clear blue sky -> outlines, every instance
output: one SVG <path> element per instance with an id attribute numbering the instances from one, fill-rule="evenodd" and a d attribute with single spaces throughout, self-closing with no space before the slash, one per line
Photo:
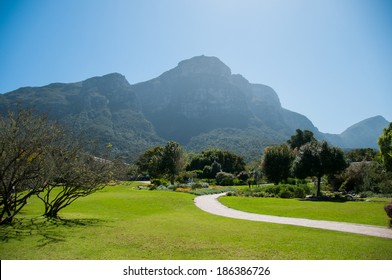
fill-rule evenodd
<path id="1" fill-rule="evenodd" d="M 80 0 L 38 0 L 32 1 L 0 0 L 0 94 L 25 86 L 40 86 L 55 82 L 72 82 L 113 72 L 124 74 L 131 84 L 151 79 L 176 66 L 179 61 L 201 54 L 218 57 L 231 68 L 232 72 L 241 74 L 251 82 L 265 84 L 274 88 L 279 96 L 283 107 L 306 115 L 322 132 L 339 133 L 349 126 L 368 117 L 381 115 L 392 122 L 392 0 L 386 0 L 214 0 L 123 0 L 92 1 Z"/>

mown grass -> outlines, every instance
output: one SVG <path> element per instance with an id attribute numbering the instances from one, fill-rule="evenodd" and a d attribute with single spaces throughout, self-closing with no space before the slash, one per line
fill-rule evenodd
<path id="1" fill-rule="evenodd" d="M 134 259 L 250 259 L 392 259 L 392 242 L 387 239 L 308 228 L 231 219 L 208 214 L 195 207 L 193 200 L 195 196 L 190 194 L 173 192 L 136 190 L 128 186 L 112 186 L 87 197 L 80 199 L 60 213 L 63 220 L 48 220 L 41 217 L 42 207 L 38 199 L 32 199 L 13 226 L 1 226 L 0 259 L 13 259 Z"/>
<path id="2" fill-rule="evenodd" d="M 390 199 L 376 199 L 368 201 L 354 201 L 342 202 L 316 201 L 296 199 L 264 198 L 238 197 L 220 197 L 220 202 L 231 208 L 247 212 L 270 215 L 288 217 L 305 218 L 317 220 L 322 220 L 346 222 L 382 226 L 389 226 L 389 219 L 384 210 L 384 205 L 386 205 Z"/>

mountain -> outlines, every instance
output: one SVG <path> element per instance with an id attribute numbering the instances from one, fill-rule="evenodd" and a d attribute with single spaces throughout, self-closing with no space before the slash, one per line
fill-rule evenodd
<path id="1" fill-rule="evenodd" d="M 283 108 L 276 92 L 269 86 L 251 83 L 239 74 L 232 74 L 230 68 L 216 57 L 198 56 L 180 62 L 177 66 L 148 81 L 130 85 L 123 75 L 115 73 L 75 83 L 56 83 L 41 87 L 25 87 L 0 96 L 0 113 L 20 107 L 32 107 L 39 111 L 48 113 L 49 117 L 62 122 L 79 132 L 84 131 L 90 138 L 97 139 L 100 144 L 112 143 L 115 153 L 130 161 L 147 148 L 161 144 L 169 140 L 177 141 L 188 149 L 196 152 L 211 147 L 226 149 L 242 155 L 248 160 L 256 159 L 260 157 L 264 148 L 269 145 L 284 143 L 298 128 L 312 131 L 316 138 L 326 140 L 332 144 L 345 148 L 377 147 L 377 138 L 388 123 L 382 116 L 374 117 L 354 125 L 339 135 L 321 133 L 306 116 Z"/>
<path id="2" fill-rule="evenodd" d="M 381 116 L 374 116 L 376 117 L 369 118 L 362 121 L 349 127 L 345 131 L 338 135 L 334 134 L 324 134 L 325 139 L 331 143 L 335 145 L 345 149 L 360 148 L 371 148 L 378 149 L 378 143 L 377 145 L 378 138 L 381 134 L 384 128 L 388 126 L 389 122 L 385 118 Z"/>
<path id="3" fill-rule="evenodd" d="M 176 140 L 191 150 L 198 151 L 210 147 L 226 148 L 243 155 L 248 159 L 260 155 L 265 146 L 283 142 L 299 128 L 318 132 L 309 119 L 302 115 L 282 108 L 278 95 L 273 89 L 265 85 L 249 83 L 242 75 L 233 75 L 229 67 L 215 57 L 198 56 L 181 62 L 174 68 L 151 80 L 133 85 L 132 89 L 136 94 L 141 104 L 142 110 L 147 119 L 153 124 L 160 138 Z"/>
<path id="4" fill-rule="evenodd" d="M 161 144 L 165 141 L 157 136 L 150 122 L 145 119 L 136 96 L 124 76 L 116 73 L 98 77 L 91 78 L 81 82 L 67 84 L 63 83 L 56 83 L 41 87 L 26 87 L 4 94 L 0 96 L 0 111 L 4 114 L 9 110 L 15 110 L 21 107 L 33 108 L 34 110 L 48 114 L 49 118 L 60 122 L 71 128 L 78 133 L 82 133 L 88 138 L 97 140 L 101 147 L 111 142 L 114 155 L 121 155 L 124 159 L 133 160 L 137 154 L 152 146 Z"/>

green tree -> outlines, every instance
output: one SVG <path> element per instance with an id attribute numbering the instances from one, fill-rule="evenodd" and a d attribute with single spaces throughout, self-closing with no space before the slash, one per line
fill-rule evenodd
<path id="1" fill-rule="evenodd" d="M 147 150 L 142 154 L 139 157 L 136 162 L 136 164 L 140 172 L 146 173 L 150 175 L 151 177 L 156 178 L 160 177 L 163 173 L 161 161 L 162 161 L 162 157 L 165 149 L 159 146 L 157 146 Z"/>
<path id="2" fill-rule="evenodd" d="M 287 142 L 292 150 L 296 149 L 298 150 L 299 148 L 307 143 L 314 141 L 316 141 L 316 140 L 313 136 L 313 132 L 306 130 L 302 131 L 301 129 L 297 129 L 296 132 L 297 133 L 291 136 L 291 137 Z"/>
<path id="3" fill-rule="evenodd" d="M 321 180 L 322 176 L 327 175 L 333 175 L 339 172 L 344 170 L 347 166 L 342 150 L 338 148 L 334 147 L 330 147 L 325 141 L 320 143 L 321 142 L 311 141 L 300 148 L 296 157 L 293 164 L 293 171 L 295 175 L 299 178 L 305 178 L 308 176 L 313 176 L 317 177 L 317 196 L 321 196 Z"/>
<path id="4" fill-rule="evenodd" d="M 278 184 L 280 181 L 285 180 L 289 177 L 292 163 L 293 159 L 293 154 L 287 145 L 284 144 L 279 146 L 272 146 L 265 148 L 263 157 L 262 162 L 262 171 L 268 180 L 274 183 L 274 184 Z"/>
<path id="5" fill-rule="evenodd" d="M 392 171 L 392 121 L 387 128 L 384 128 L 382 135 L 379 137 L 378 142 L 379 147 L 382 160 L 384 166 L 387 171 Z"/>
<path id="6" fill-rule="evenodd" d="M 172 184 L 174 184 L 174 180 L 177 175 L 185 168 L 186 162 L 186 156 L 184 151 L 181 146 L 177 143 L 173 141 L 169 141 L 163 149 L 162 160 L 161 158 L 160 168 L 168 177 Z"/>
<path id="7" fill-rule="evenodd" d="M 375 149 L 369 148 L 361 148 L 357 149 L 353 149 L 349 151 L 345 154 L 346 159 L 350 162 L 372 161 L 374 160 L 377 154 L 377 152 Z"/>
<path id="8" fill-rule="evenodd" d="M 228 173 L 237 174 L 245 170 L 245 160 L 240 156 L 228 151 L 224 151 L 219 149 L 208 149 L 203 151 L 199 154 L 194 155 L 188 165 L 186 170 L 203 170 L 205 166 L 212 166 L 213 163 L 216 162 L 221 165 L 221 170 Z"/>
<path id="9" fill-rule="evenodd" d="M 216 174 L 222 171 L 221 164 L 217 163 L 219 162 L 214 161 L 211 165 L 211 175 L 214 179 L 216 175 Z"/>

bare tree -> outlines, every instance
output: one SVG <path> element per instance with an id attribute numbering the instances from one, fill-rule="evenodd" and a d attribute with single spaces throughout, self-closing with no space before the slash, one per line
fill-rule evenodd
<path id="1" fill-rule="evenodd" d="M 105 159 L 96 157 L 86 152 L 84 148 L 86 145 L 69 134 L 51 147 L 50 156 L 48 163 L 52 175 L 45 186 L 43 191 L 37 195 L 44 202 L 45 208 L 44 215 L 51 218 L 58 218 L 58 212 L 68 206 L 79 198 L 89 195 L 103 188 L 110 178 L 112 173 L 111 168 L 113 163 Z"/>
<path id="2" fill-rule="evenodd" d="M 24 110 L 14 113 L 9 113 L 7 117 L 0 117 L 0 224 L 10 223 L 26 204 L 28 199 L 33 195 L 37 195 L 45 204 L 45 216 L 52 217 L 57 217 L 60 210 L 69 205 L 77 199 L 88 195 L 102 188 L 112 174 L 111 169 L 112 165 L 110 161 L 95 157 L 85 152 L 86 145 L 74 137 L 61 126 L 48 121 L 46 117 L 36 115 L 31 111 Z"/>
<path id="3" fill-rule="evenodd" d="M 0 224 L 10 223 L 14 217 L 26 204 L 28 198 L 42 191 L 47 183 L 47 179 L 49 175 L 49 171 L 46 164 L 47 160 L 48 148 L 57 140 L 63 136 L 62 131 L 56 124 L 49 123 L 45 116 L 36 116 L 30 111 L 21 111 L 16 113 L 10 113 L 5 117 L 0 117 Z"/>

